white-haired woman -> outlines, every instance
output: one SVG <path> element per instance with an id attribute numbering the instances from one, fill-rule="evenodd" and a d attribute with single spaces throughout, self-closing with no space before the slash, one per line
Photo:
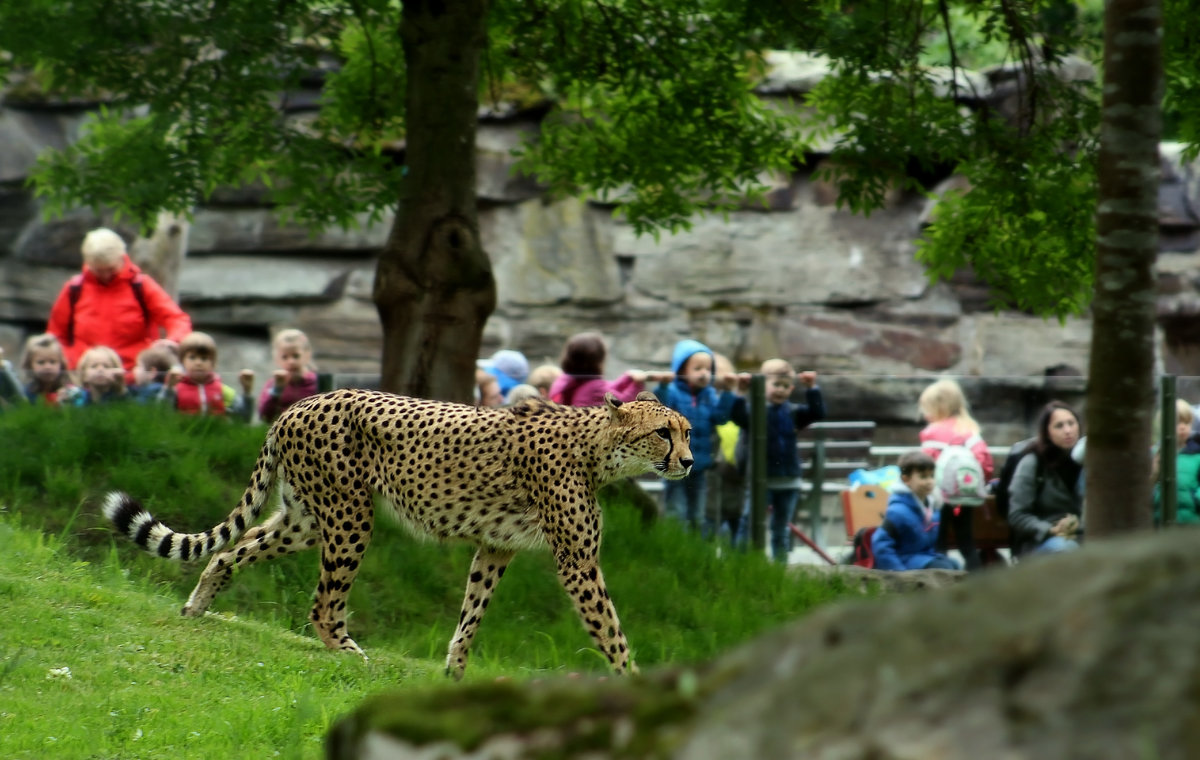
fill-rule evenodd
<path id="1" fill-rule="evenodd" d="M 66 282 L 51 309 L 47 332 L 56 336 L 62 344 L 70 367 L 75 369 L 81 356 L 92 346 L 108 346 L 116 351 L 127 373 L 131 372 L 141 351 L 155 344 L 163 344 L 175 351 L 179 340 L 192 331 L 191 320 L 159 284 L 143 272 L 129 259 L 124 240 L 116 233 L 104 227 L 88 232 L 81 247 L 83 262 L 82 272 Z"/>

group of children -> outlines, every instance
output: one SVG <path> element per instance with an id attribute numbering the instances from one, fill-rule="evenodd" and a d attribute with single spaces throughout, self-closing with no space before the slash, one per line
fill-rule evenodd
<path id="1" fill-rule="evenodd" d="M 547 364 L 530 369 L 527 358 L 518 351 L 504 349 L 496 352 L 490 359 L 478 362 L 475 379 L 475 400 L 478 405 L 486 407 L 510 406 L 533 397 L 550 398 L 550 387 L 563 372 L 557 365 Z"/>
<path id="2" fill-rule="evenodd" d="M 973 505 L 964 498 L 954 504 L 954 497 L 962 493 L 934 480 L 938 458 L 951 449 L 963 451 L 954 455 L 971 459 L 973 486 L 981 492 L 994 473 L 994 463 L 959 384 L 942 378 L 924 389 L 917 403 L 927 424 L 919 434 L 920 447 L 900 457 L 901 482 L 891 490 L 883 530 L 875 530 L 873 546 L 877 569 L 959 569 L 959 563 L 946 555 L 951 527 L 968 571 L 982 567 L 971 531 Z M 715 536 L 720 521 L 728 525 L 734 541 L 745 546 L 751 526 L 749 504 L 744 488 L 751 421 L 743 394 L 751 376 L 717 368 L 722 359 L 698 341 L 684 340 L 676 345 L 672 362 L 673 377 L 659 386 L 657 393 L 663 402 L 684 414 L 692 424 L 693 472 L 689 477 L 666 485 L 667 513 L 694 526 L 703 518 L 702 533 Z M 797 432 L 827 415 L 815 372 L 796 372 L 786 360 L 776 358 L 765 361 L 760 370 L 766 381 L 766 463 L 770 548 L 776 562 L 786 562 L 791 548 L 790 524 L 801 492 L 796 486 L 802 470 L 797 448 Z M 731 475 L 722 479 L 736 482 L 734 510 L 708 505 L 706 472 L 724 458 L 720 439 L 730 423 L 738 428 Z M 792 401 L 798 383 L 804 390 L 803 401 Z M 727 492 L 716 503 L 730 500 Z"/>
<path id="3" fill-rule="evenodd" d="M 664 493 L 666 515 L 684 522 L 707 537 L 716 536 L 719 527 L 728 526 L 729 537 L 740 544 L 749 542 L 749 508 L 745 493 L 746 437 L 751 421 L 744 395 L 751 375 L 735 373 L 730 362 L 697 340 L 680 340 L 673 348 L 670 371 L 629 370 L 612 381 L 605 378 L 607 347 L 602 334 L 587 331 L 571 336 L 565 343 L 558 366 L 542 365 L 531 370 L 524 355 L 507 348 L 480 362 L 476 377 L 476 402 L 483 406 L 511 405 L 534 395 L 569 406 L 599 406 L 609 392 L 622 401 L 630 401 L 650 386 L 661 401 L 687 417 L 692 427 L 693 470 L 686 479 L 666 482 Z M 770 359 L 761 366 L 768 379 L 768 462 L 771 545 L 776 561 L 785 561 L 790 550 L 790 522 L 801 491 L 794 485 L 802 470 L 796 447 L 797 430 L 825 417 L 824 403 L 813 372 L 798 373 L 783 359 Z M 728 475 L 718 487 L 710 488 L 710 476 L 718 466 Z M 805 389 L 804 403 L 793 403 L 790 399 L 798 379 Z M 720 438 L 737 441 L 728 455 L 721 455 Z"/>
<path id="4" fill-rule="evenodd" d="M 19 365 L 25 379 L 18 378 L 11 363 L 0 354 L 0 399 L 9 404 L 25 402 L 62 407 L 79 407 L 127 400 L 166 404 L 183 413 L 229 416 L 249 422 L 255 410 L 251 395 L 255 378 L 253 370 L 243 369 L 238 376 L 239 391 L 224 383 L 216 370 L 218 351 L 212 336 L 202 332 L 191 332 L 179 342 L 177 352 L 158 344 L 139 352 L 134 368 L 127 374 L 116 351 L 106 346 L 92 346 L 82 354 L 73 373 L 69 370 L 64 349 L 58 339 L 49 333 L 32 336 L 26 341 Z M 317 381 L 310 342 L 301 330 L 289 329 L 279 332 L 271 342 L 276 369 L 260 394 L 256 411 L 264 422 L 272 422 L 292 403 L 317 392 Z"/>
<path id="5" fill-rule="evenodd" d="M 565 344 L 557 377 L 542 395 L 558 403 L 577 406 L 598 406 L 610 392 L 621 401 L 630 401 L 649 386 L 663 403 L 684 415 L 690 421 L 693 464 L 688 478 L 664 484 L 665 513 L 712 538 L 727 525 L 730 539 L 742 545 L 748 542 L 750 516 L 745 487 L 747 435 L 751 422 L 744 394 L 750 382 L 750 374 L 737 374 L 728 361 L 697 340 L 681 340 L 673 347 L 670 371 L 627 371 L 614 380 L 605 380 L 606 344 L 600 333 L 586 332 L 572 336 Z M 825 417 L 824 402 L 813 371 L 797 374 L 788 362 L 773 358 L 762 365 L 762 372 L 768 376 L 769 392 L 767 463 L 771 512 L 770 530 L 773 555 L 777 561 L 785 561 L 790 550 L 790 522 L 801 491 L 794 485 L 802 470 L 796 447 L 797 430 Z M 790 401 L 797 377 L 806 389 L 803 404 Z M 721 439 L 736 441 L 728 454 L 722 454 Z M 728 477 L 715 479 L 709 476 L 718 469 Z"/>
<path id="6" fill-rule="evenodd" d="M 892 487 L 883 524 L 871 536 L 876 568 L 883 570 L 962 569 L 957 561 L 948 556 L 948 527 L 952 529 L 967 570 L 975 570 L 983 566 L 972 535 L 973 505 L 953 502 L 945 496 L 947 485 L 936 478 L 938 458 L 954 447 L 963 449 L 965 456 L 973 457 L 975 486 L 979 494 L 994 473 L 994 464 L 978 424 L 971 415 L 962 388 L 952 379 L 941 379 L 926 387 L 919 398 L 918 406 L 927 424 L 919 434 L 921 448 L 903 454 L 898 461 L 902 481 Z"/>

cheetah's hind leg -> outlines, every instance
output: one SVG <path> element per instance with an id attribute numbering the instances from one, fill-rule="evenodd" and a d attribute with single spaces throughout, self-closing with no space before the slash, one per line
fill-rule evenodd
<path id="1" fill-rule="evenodd" d="M 457 630 L 451 640 L 446 661 L 446 674 L 456 680 L 460 680 L 464 674 L 470 645 L 486 610 L 495 587 L 515 553 L 481 546 L 473 558 Z"/>
<path id="2" fill-rule="evenodd" d="M 343 520 L 334 527 L 322 527 L 321 554 L 321 571 L 310 616 L 310 620 L 319 638 L 328 648 L 355 653 L 366 659 L 366 655 L 347 631 L 347 602 L 352 584 L 360 568 L 361 561 L 371 541 L 374 518 L 373 494 L 368 490 L 338 491 L 321 484 L 308 484 L 303 494 L 297 493 L 298 498 L 309 504 L 322 504 L 326 514 L 338 514 Z"/>
<path id="3" fill-rule="evenodd" d="M 286 484 L 282 490 L 283 508 L 264 523 L 248 530 L 235 546 L 213 555 L 180 613 L 186 617 L 200 617 L 209 607 L 218 593 L 228 586 L 235 570 L 262 560 L 267 560 L 312 548 L 317 545 L 319 538 L 316 519 L 291 493 Z"/>

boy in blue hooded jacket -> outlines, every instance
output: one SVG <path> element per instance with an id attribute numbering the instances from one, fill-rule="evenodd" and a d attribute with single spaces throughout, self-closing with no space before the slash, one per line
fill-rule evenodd
<path id="1" fill-rule="evenodd" d="M 712 446 L 713 436 L 717 427 L 729 421 L 736 396 L 728 389 L 718 392 L 713 386 L 715 359 L 712 351 L 702 343 L 691 339 L 678 342 L 673 351 L 671 369 L 675 376 L 673 381 L 659 385 L 655 393 L 663 403 L 687 417 L 692 426 L 691 439 L 694 462 L 690 476 L 682 480 L 667 481 L 665 488 L 666 513 L 685 521 L 694 529 L 704 515 L 703 535 L 710 536 L 715 533 L 716 523 L 706 515 L 706 471 L 714 465 Z M 724 385 L 731 378 L 719 378 Z"/>
<path id="2" fill-rule="evenodd" d="M 797 374 L 790 363 L 780 357 L 763 361 L 760 371 L 765 377 L 767 439 L 766 444 L 767 503 L 770 515 L 769 530 L 772 557 L 777 562 L 787 562 L 791 547 L 790 526 L 801 491 L 792 484 L 803 474 L 797 449 L 798 431 L 826 417 L 822 392 L 817 385 L 816 372 L 808 371 Z M 732 411 L 732 419 L 741 429 L 737 451 L 738 469 L 745 474 L 748 464 L 750 421 L 748 405 L 742 397 L 736 401 Z M 749 499 L 746 498 L 738 542 L 745 544 L 752 532 Z M 791 399 L 798 378 L 804 387 L 805 403 L 793 403 Z"/>
<path id="3" fill-rule="evenodd" d="M 901 483 L 893 486 L 888 502 L 884 524 L 872 534 L 872 548 L 875 558 L 875 569 L 896 571 L 926 569 L 961 569 L 955 560 L 935 550 L 940 526 L 940 504 L 935 505 L 930 501 L 935 487 L 935 462 L 930 455 L 921 450 L 913 450 L 902 455 L 898 463 L 901 473 Z"/>

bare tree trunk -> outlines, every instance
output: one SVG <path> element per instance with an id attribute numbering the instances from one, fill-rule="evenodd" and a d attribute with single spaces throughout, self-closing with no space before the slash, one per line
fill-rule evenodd
<path id="1" fill-rule="evenodd" d="M 379 259 L 373 293 L 383 328 L 382 387 L 390 391 L 424 397 L 470 401 L 484 324 L 496 305 L 496 290 L 491 264 L 480 243 L 476 206 L 475 133 L 478 107 L 479 61 L 486 42 L 487 0 L 404 1 L 400 32 L 407 65 L 406 133 L 407 183 L 389 240 Z"/>
<path id="2" fill-rule="evenodd" d="M 1158 147 L 1161 134 L 1161 103 L 1163 84 L 1161 53 L 1162 13 L 1160 0 L 1107 0 L 1105 18 L 1104 85 L 1099 175 L 1098 230 L 1092 340 L 1087 401 L 1087 535 L 1101 536 L 1150 526 L 1152 519 L 1150 500 L 1150 455 L 1154 409 L 1153 374 L 1156 282 L 1155 263 L 1158 247 L 1157 195 L 1160 171 Z"/>
<path id="3" fill-rule="evenodd" d="M 178 300 L 178 286 L 182 261 L 186 254 L 190 223 L 185 215 L 166 212 L 160 212 L 157 217 L 154 231 L 148 237 L 135 239 L 130 247 L 131 257 L 140 268 L 148 274 L 171 295 L 173 299 Z"/>

